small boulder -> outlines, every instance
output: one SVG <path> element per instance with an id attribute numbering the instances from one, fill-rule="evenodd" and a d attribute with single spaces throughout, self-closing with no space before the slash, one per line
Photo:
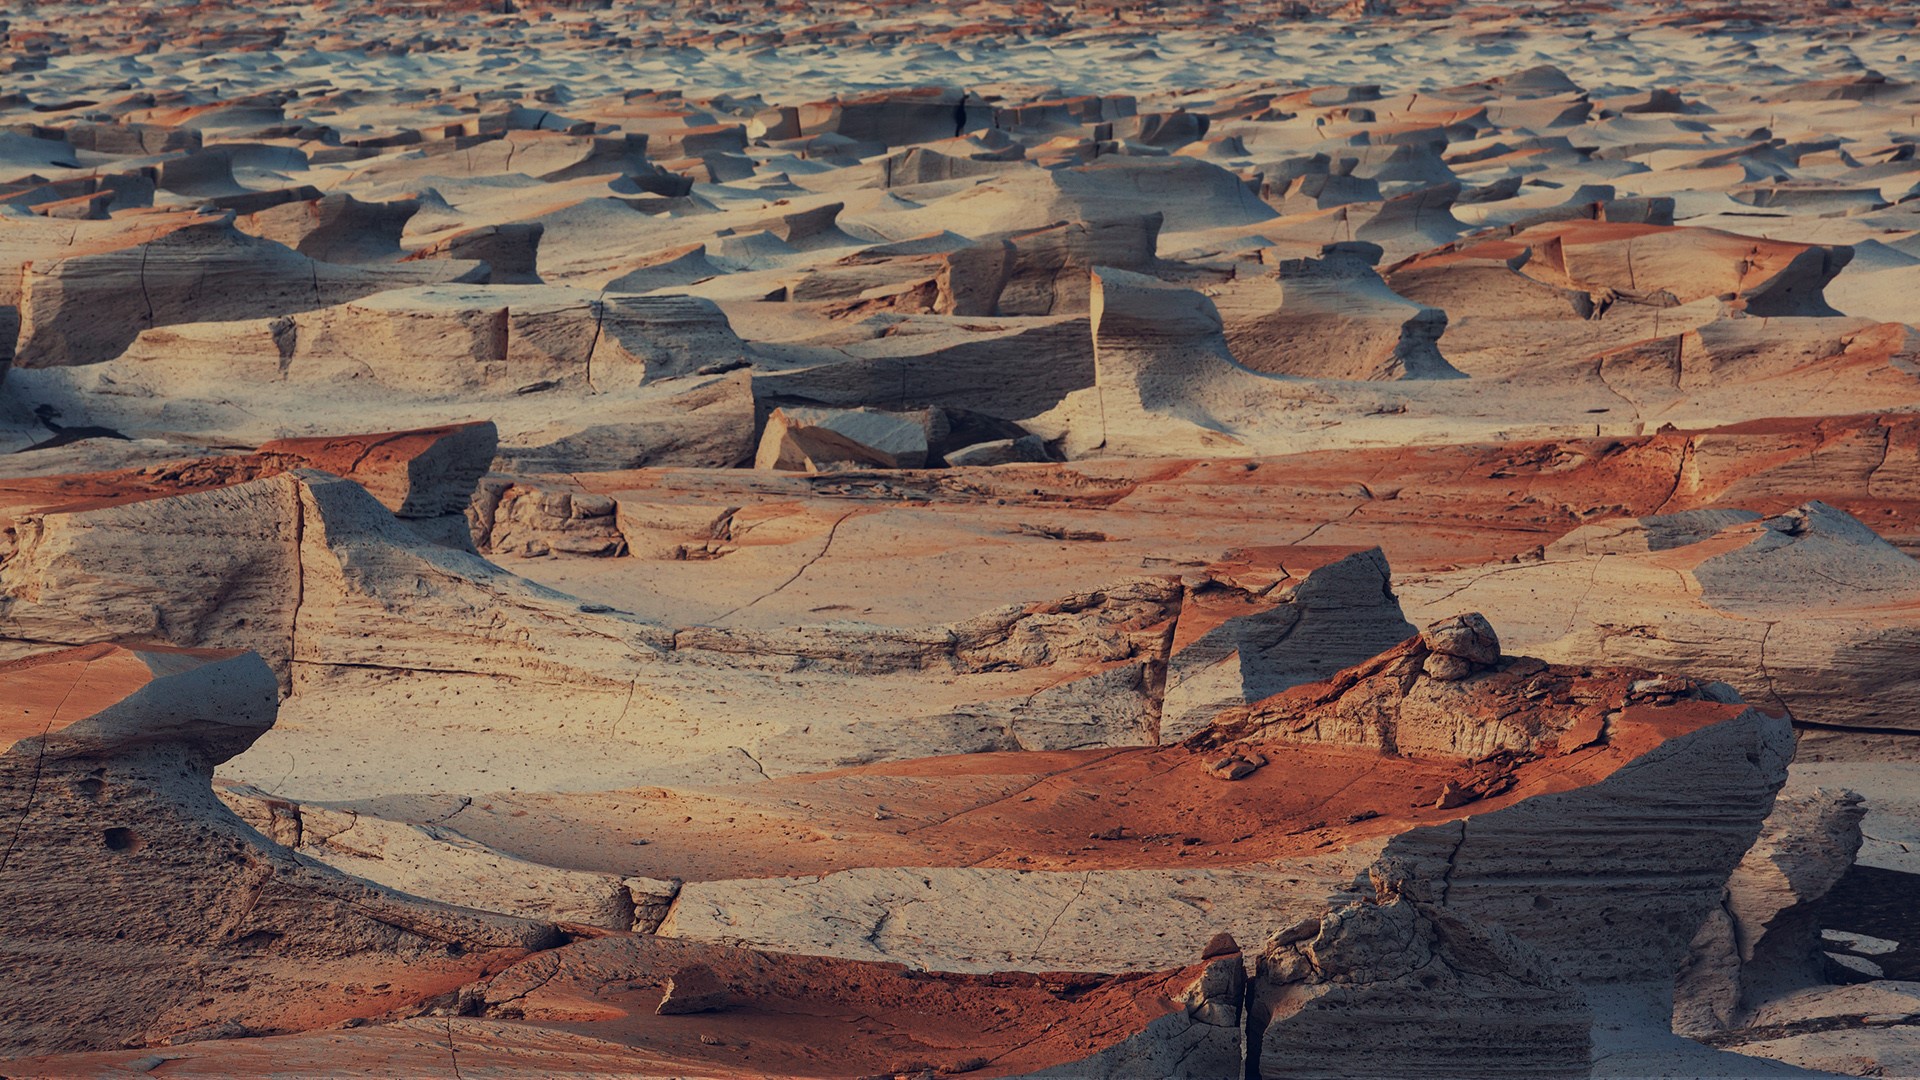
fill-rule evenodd
<path id="1" fill-rule="evenodd" d="M 1466 613 L 1434 622 L 1421 632 L 1421 641 L 1430 652 L 1422 667 L 1429 676 L 1441 681 L 1458 681 L 1465 678 L 1478 668 L 1490 667 L 1498 663 L 1501 654 L 1498 638 L 1490 623 L 1480 613 Z"/>

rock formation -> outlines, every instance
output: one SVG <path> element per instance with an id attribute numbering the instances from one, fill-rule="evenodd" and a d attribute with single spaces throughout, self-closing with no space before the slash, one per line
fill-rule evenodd
<path id="1" fill-rule="evenodd" d="M 1229 349 L 1242 365 L 1267 373 L 1338 379 L 1457 378 L 1461 374 L 1443 359 L 1436 345 L 1446 326 L 1445 311 L 1416 305 L 1392 292 L 1364 260 L 1364 254 L 1335 250 L 1322 260 L 1301 259 L 1281 260 L 1269 278 L 1255 278 L 1216 301 L 1221 307 Z"/>
<path id="2" fill-rule="evenodd" d="M 0 1013 L 7 1053 L 102 1049 L 304 1029 L 424 1001 L 560 940 L 552 926 L 427 904 L 306 863 L 241 822 L 215 799 L 209 785 L 213 768 L 244 750 L 274 723 L 275 683 L 269 667 L 251 653 L 102 646 L 48 653 L 0 668 L 10 745 L 0 757 L 0 787 L 6 801 L 9 928 L 1 947 L 19 978 Z M 102 919 L 101 911 L 144 912 L 140 919 Z"/>
<path id="3" fill-rule="evenodd" d="M 165 222 L 124 246 L 64 251 L 57 258 L 28 264 L 20 288 L 20 341 L 15 362 L 25 367 L 98 363 L 113 359 L 145 329 L 189 322 L 246 319 L 303 311 L 401 286 L 437 281 L 455 281 L 483 272 L 481 263 L 423 262 L 403 267 L 347 267 L 319 262 L 267 239 L 255 239 L 235 229 L 229 216 L 210 216 Z"/>
<path id="4" fill-rule="evenodd" d="M 1920 28 L 1900 3 L 1272 0 L 1087 5 L 571 0 L 334 5 L 40 1 L 0 14 L 0 665 L 0 805 L 0 872 L 21 915 L 0 936 L 16 991 L 0 1014 L 5 1076 L 310 1074 L 1193 1077 L 1904 1075 L 1920 1070 L 1920 813 L 1914 625 L 1920 625 L 1920 187 L 1914 137 Z"/>

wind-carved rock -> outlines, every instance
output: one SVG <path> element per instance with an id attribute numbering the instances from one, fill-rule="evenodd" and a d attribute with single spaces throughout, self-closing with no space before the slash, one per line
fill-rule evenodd
<path id="1" fill-rule="evenodd" d="M 550 925 L 419 902 L 306 862 L 256 832 L 220 804 L 210 788 L 212 768 L 247 748 L 273 725 L 277 686 L 271 669 L 253 653 L 95 645 L 0 665 L 0 817 L 7 840 L 0 860 L 0 896 L 9 912 L 0 961 L 13 976 L 0 991 L 0 1047 L 8 1054 L 163 1044 L 210 1032 L 229 1035 L 303 1029 L 417 1004 L 561 939 Z M 340 962 L 352 964 L 356 979 L 339 979 Z"/>
<path id="2" fill-rule="evenodd" d="M 484 553 L 535 556 L 562 554 L 589 556 L 615 556 L 627 554 L 628 544 L 618 524 L 616 502 L 608 496 L 530 485 L 507 476 L 493 475 L 480 479 L 465 514 L 476 548 Z"/>
<path id="3" fill-rule="evenodd" d="M 128 499 L 97 507 L 57 508 L 23 517 L 17 551 L 0 565 L 0 610 L 10 638 L 77 644 L 121 639 L 161 639 L 180 646 L 244 647 L 259 651 L 290 687 L 293 665 L 373 665 L 381 668 L 503 672 L 524 662 L 587 685 L 628 686 L 613 670 L 666 644 L 666 632 L 623 621 L 583 617 L 577 602 L 513 576 L 469 553 L 425 540 L 356 483 L 317 470 L 299 469 L 260 479 L 168 497 Z M 396 633 L 397 619 L 415 631 Z M 63 581 L 58 591 L 37 583 Z"/>
<path id="4" fill-rule="evenodd" d="M 1086 312 L 1090 297 L 1090 271 L 1095 265 L 1139 272 L 1152 270 L 1163 214 L 1152 214 L 1066 222 L 1009 236 L 999 240 L 938 257 L 938 298 L 934 309 L 947 314 L 975 316 L 1063 315 Z"/>
<path id="5" fill-rule="evenodd" d="M 1430 882 L 1402 876 L 1410 869 L 1388 860 L 1372 869 L 1372 894 L 1277 931 L 1265 944 L 1256 962 L 1249 1028 L 1260 1078 L 1316 1078 L 1394 1075 L 1433 1077 L 1586 1077 L 1593 1015 L 1577 988 L 1538 953 L 1502 930 L 1435 902 Z"/>
<path id="6" fill-rule="evenodd" d="M 401 236 L 407 223 L 421 207 L 419 199 L 405 199 L 388 202 L 365 202 L 342 192 L 311 201 L 287 203 L 254 213 L 235 223 L 241 230 L 282 244 L 310 258 L 333 263 L 372 263 L 398 261 L 401 256 Z"/>
<path id="7" fill-rule="evenodd" d="M 1513 242 L 1529 245 L 1535 256 L 1524 269 L 1527 274 L 1547 283 L 1658 306 L 1687 303 L 1707 297 L 1724 297 L 1730 306 L 1753 316 L 1826 316 L 1838 314 L 1824 297 L 1824 289 L 1853 260 L 1853 248 L 1842 245 L 1814 245 L 1754 238 L 1707 228 L 1646 225 L 1629 222 L 1578 221 L 1537 226 L 1513 236 Z"/>
<path id="8" fill-rule="evenodd" d="M 1463 917 L 1498 927 L 1539 952 L 1550 969 L 1572 980 L 1593 1007 L 1624 1018 L 1594 1030 L 1611 1054 L 1640 1038 L 1635 1054 L 1675 1044 L 1664 1019 L 1672 1012 L 1674 978 L 1727 880 L 1758 834 L 1786 774 L 1793 741 L 1787 720 L 1743 705 L 1724 686 L 1624 669 L 1577 668 L 1499 654 L 1497 639 L 1483 619 L 1462 615 L 1324 683 L 1296 687 L 1242 710 L 1229 710 L 1215 727 L 1188 740 L 1193 749 L 1290 741 L 1372 747 L 1387 755 L 1440 756 L 1469 761 L 1467 774 L 1443 788 L 1438 809 L 1460 808 L 1513 791 L 1528 797 L 1445 824 L 1413 828 L 1388 841 L 1389 880 L 1416 882 L 1410 892 Z M 1519 779 L 1523 762 L 1579 757 L 1599 747 L 1640 748 L 1632 764 L 1567 791 L 1531 789 Z M 1439 655 L 1442 676 L 1466 666 L 1466 677 L 1451 680 L 1427 674 L 1426 665 Z M 1685 734 L 1673 735 L 1662 715 L 1690 725 Z M 1568 829 L 1568 822 L 1606 823 L 1604 828 Z"/>
<path id="9" fill-rule="evenodd" d="M 185 323 L 253 319 L 314 309 L 394 288 L 430 283 L 475 280 L 485 275 L 485 264 L 442 260 L 387 266 L 347 266 L 320 261 L 275 242 L 241 233 L 227 216 L 195 216 L 169 223 L 124 246 L 87 249 L 29 266 L 21 283 L 21 335 L 16 362 L 24 367 L 94 364 L 114 359 L 144 331 Z"/>
<path id="10" fill-rule="evenodd" d="M 1473 613 L 1436 621 L 1418 636 L 1322 682 L 1300 685 L 1241 708 L 1224 710 L 1212 726 L 1189 740 L 1197 746 L 1217 746 L 1248 740 L 1356 745 L 1396 754 L 1439 754 L 1491 761 L 1498 755 L 1534 755 L 1550 750 L 1565 754 L 1606 740 L 1623 707 L 1640 702 L 1698 702 L 1716 706 L 1735 698 L 1727 687 L 1678 678 L 1647 680 L 1643 671 L 1548 664 L 1534 658 L 1501 656 L 1496 635 L 1483 616 Z"/>
<path id="11" fill-rule="evenodd" d="M 545 229 L 540 222 L 528 223 L 503 223 L 467 229 L 442 238 L 405 256 L 401 261 L 432 259 L 485 262 L 489 269 L 487 284 L 541 284 L 538 269 L 538 248 Z"/>
<path id="12" fill-rule="evenodd" d="M 1223 317 L 1227 342 L 1237 361 L 1254 370 L 1270 374 L 1346 380 L 1456 379 L 1464 376 L 1443 358 L 1438 345 L 1449 321 L 1446 311 L 1399 296 L 1377 273 L 1369 260 L 1379 258 L 1379 248 L 1371 244 L 1332 244 L 1321 258 L 1280 259 L 1268 274 L 1223 283 L 1216 300 Z"/>
<path id="13" fill-rule="evenodd" d="M 1700 1036 L 1740 1026 L 1772 998 L 1826 983 L 1819 930 L 1813 907 L 1849 870 L 1862 844 L 1861 822 L 1867 810 L 1860 795 L 1789 782 L 1779 795 L 1760 835 L 1730 876 L 1721 903 L 1710 912 L 1691 942 L 1689 959 L 1679 978 L 1674 1017 L 1675 1031 Z"/>
<path id="14" fill-rule="evenodd" d="M 1349 552 L 1333 549 L 1304 550 L 1287 555 L 1291 575 L 1280 581 L 1240 583 L 1229 569 L 1188 589 L 1168 664 L 1160 733 L 1162 743 L 1173 743 L 1203 729 L 1224 709 L 1250 704 L 1295 685 L 1321 679 L 1404 641 L 1413 631 L 1391 590 L 1391 572 L 1379 548 Z M 1326 550 L 1325 562 L 1314 566 L 1312 561 L 1320 550 Z"/>

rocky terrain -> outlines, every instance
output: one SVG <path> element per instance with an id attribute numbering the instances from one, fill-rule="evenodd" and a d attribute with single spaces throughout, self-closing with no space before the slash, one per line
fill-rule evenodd
<path id="1" fill-rule="evenodd" d="M 1320 0 L 1078 4 L 532 0 L 162 6 L 53 0 L 0 14 L 0 904 L 0 1076 L 1185 1078 L 1920 1076 L 1920 12 L 1892 2 Z"/>

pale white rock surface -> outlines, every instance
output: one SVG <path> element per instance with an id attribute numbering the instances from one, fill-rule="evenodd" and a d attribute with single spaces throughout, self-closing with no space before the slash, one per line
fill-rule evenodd
<path id="1" fill-rule="evenodd" d="M 416 825 L 387 820 L 368 814 L 282 800 L 248 785 L 216 784 L 215 792 L 228 807 L 264 835 L 317 862 L 400 893 L 462 907 L 560 923 L 571 923 L 619 931 L 653 932 L 663 918 L 680 886 L 675 882 L 561 869 L 505 855 L 462 835 L 450 824 Z"/>
<path id="2" fill-rule="evenodd" d="M 1362 847 L 1324 858 L 1220 869 L 1157 869 L 1060 872 L 948 867 L 864 868 L 805 878 L 743 879 L 687 883 L 660 931 L 661 935 L 786 951 L 905 963 L 916 968 L 962 972 L 1079 970 L 1098 971 L 1152 970 L 1188 961 L 1216 934 L 1257 935 L 1316 913 L 1366 865 L 1370 849 Z"/>

